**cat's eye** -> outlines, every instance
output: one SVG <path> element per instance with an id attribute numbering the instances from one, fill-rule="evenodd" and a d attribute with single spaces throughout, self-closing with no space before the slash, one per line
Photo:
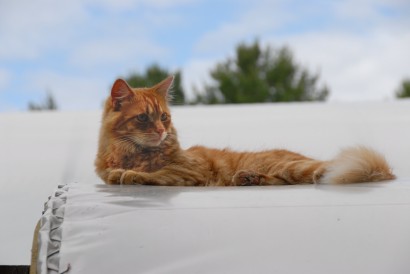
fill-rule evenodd
<path id="1" fill-rule="evenodd" d="M 167 113 L 162 113 L 161 117 L 161 121 L 163 121 L 163 122 L 167 120 L 168 118 L 168 117 Z"/>
<path id="2" fill-rule="evenodd" d="M 149 118 L 147 114 L 143 113 L 136 116 L 136 117 L 139 122 L 144 122 L 142 123 L 148 122 Z"/>

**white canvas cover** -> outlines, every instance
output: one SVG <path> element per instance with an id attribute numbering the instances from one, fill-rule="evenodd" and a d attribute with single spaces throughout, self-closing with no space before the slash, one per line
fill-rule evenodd
<path id="1" fill-rule="evenodd" d="M 187 148 L 193 145 L 202 145 L 219 148 L 229 147 L 235 150 L 248 150 L 253 151 L 274 148 L 285 148 L 317 159 L 326 160 L 335 156 L 341 148 L 354 145 L 364 145 L 374 148 L 386 157 L 401 185 L 410 184 L 410 100 L 399 100 L 382 102 L 358 102 L 344 103 L 340 102 L 236 105 L 210 106 L 172 106 L 172 115 L 182 148 Z M 91 112 L 75 112 L 3 113 L 0 116 L 0 165 L 1 169 L 0 192 L 1 205 L 0 210 L 1 229 L 0 238 L 0 265 L 25 265 L 30 261 L 30 253 L 34 227 L 41 215 L 44 201 L 56 188 L 58 184 L 71 184 L 75 181 L 82 185 L 90 185 L 103 184 L 94 171 L 94 161 L 97 148 L 98 132 L 101 120 L 101 111 Z M 386 188 L 393 203 L 397 195 L 401 195 L 399 190 L 390 191 L 390 187 Z M 295 186 L 304 198 L 303 191 L 311 188 Z M 386 242 L 391 235 L 391 231 L 385 231 Z M 406 241 L 403 245 L 410 246 Z"/>
<path id="2" fill-rule="evenodd" d="M 410 273 L 410 187 L 408 182 L 397 180 L 393 182 L 336 186 L 321 185 L 257 187 L 230 187 L 224 188 L 188 187 L 122 186 L 72 184 L 60 188 L 50 199 L 42 221 L 41 233 L 46 234 L 53 226 L 53 219 L 57 221 L 58 235 L 42 236 L 40 242 L 39 273 L 46 273 L 58 265 L 58 273 L 97 273 L 275 273 L 373 273 Z M 59 252 L 54 252 L 52 242 L 59 242 Z"/>

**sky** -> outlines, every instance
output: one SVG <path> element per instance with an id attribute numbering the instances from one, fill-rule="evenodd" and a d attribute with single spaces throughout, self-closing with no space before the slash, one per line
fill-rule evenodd
<path id="1" fill-rule="evenodd" d="M 115 79 L 137 72 L 141 73 L 150 65 L 155 63 L 171 71 L 181 70 L 187 98 L 192 98 L 193 87 L 199 89 L 211 81 L 209 72 L 216 64 L 234 56 L 236 46 L 240 43 L 251 43 L 257 39 L 263 47 L 268 46 L 275 48 L 287 46 L 291 49 L 297 62 L 314 73 L 320 74 L 319 85 L 327 85 L 330 89 L 329 101 L 378 101 L 393 100 L 395 92 L 405 78 L 410 78 L 410 0 L 342 0 L 338 1 L 270 0 L 249 1 L 243 0 L 40 0 L 19 0 L 11 1 L 1 0 L 0 5 L 0 112 L 12 112 L 25 111 L 29 102 L 41 103 L 48 91 L 53 94 L 61 110 L 77 111 L 84 110 L 99 110 Z"/>

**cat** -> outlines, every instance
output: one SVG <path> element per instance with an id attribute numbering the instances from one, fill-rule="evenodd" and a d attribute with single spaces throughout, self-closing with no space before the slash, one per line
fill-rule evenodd
<path id="1" fill-rule="evenodd" d="M 238 152 L 227 149 L 215 149 L 198 146 L 183 150 L 178 142 L 177 133 L 173 125 L 169 105 L 171 95 L 170 91 L 173 81 L 172 75 L 151 88 L 131 88 L 126 81 L 119 79 L 114 82 L 111 92 L 105 104 L 100 132 L 98 151 L 95 163 L 97 173 L 106 184 L 135 184 L 169 186 L 237 186 L 260 185 L 281 185 L 327 183 L 339 184 L 391 180 L 395 178 L 388 164 L 382 155 L 372 149 L 365 147 L 353 147 L 342 150 L 333 160 L 327 161 L 316 160 L 288 150 L 270 150 L 258 152 Z"/>

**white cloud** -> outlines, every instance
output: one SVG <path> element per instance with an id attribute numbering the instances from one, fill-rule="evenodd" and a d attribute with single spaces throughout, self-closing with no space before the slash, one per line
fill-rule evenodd
<path id="1" fill-rule="evenodd" d="M 331 100 L 351 100 L 384 99 L 392 97 L 395 89 L 408 72 L 408 64 L 405 60 L 410 60 L 410 53 L 407 49 L 410 45 L 410 35 L 406 32 L 395 34 L 380 30 L 366 35 L 357 35 L 349 33 L 327 32 L 305 34 L 286 38 L 283 42 L 291 45 L 298 61 L 307 66 L 314 72 L 320 70 L 320 79 L 328 84 L 331 90 Z"/>
<path id="2" fill-rule="evenodd" d="M 216 52 L 225 54 L 233 49 L 236 44 L 245 40 L 258 38 L 263 36 L 266 32 L 274 30 L 288 21 L 293 15 L 278 12 L 279 8 L 279 1 L 275 2 L 269 1 L 262 1 L 258 2 L 255 2 L 249 10 L 245 10 L 244 14 L 230 22 L 225 22 L 216 29 L 204 34 L 200 40 L 196 44 L 195 49 L 197 53 L 212 53 Z"/>
<path id="3" fill-rule="evenodd" d="M 0 10 L 0 38 L 2 42 L 0 48 L 0 59 L 30 59 L 38 57 L 41 53 L 48 49 L 66 44 L 75 30 L 77 25 L 82 23 L 86 15 L 82 6 L 75 1 L 59 1 L 47 0 L 39 1 L 22 0 L 20 1 L 8 1 L 2 2 L 2 6 Z"/>
<path id="4" fill-rule="evenodd" d="M 139 1 L 145 4 L 156 8 L 168 8 L 183 5 L 190 4 L 196 2 L 198 2 L 198 0 L 171 0 L 173 1 L 167 0 L 141 0 Z"/>
<path id="5" fill-rule="evenodd" d="M 147 39 L 134 39 L 126 37 L 116 38 L 110 37 L 99 39 L 86 42 L 74 49 L 69 62 L 82 68 L 91 68 L 102 65 L 119 65 L 123 67 L 134 67 L 149 58 L 160 58 L 167 54 L 167 49 L 155 44 Z"/>
<path id="6" fill-rule="evenodd" d="M 182 84 L 188 100 L 191 100 L 195 98 L 194 89 L 197 89 L 198 91 L 202 90 L 205 83 L 211 83 L 210 70 L 216 65 L 216 60 L 206 59 L 191 59 L 188 63 L 184 64 L 182 71 L 183 78 L 182 80 Z"/>
<path id="7" fill-rule="evenodd" d="M 117 11 L 127 10 L 133 8 L 141 2 L 142 1 L 128 0 L 89 0 L 83 1 L 79 0 L 82 2 L 87 5 L 90 5 L 103 8 L 108 10 Z"/>
<path id="8" fill-rule="evenodd" d="M 334 15 L 343 19 L 348 20 L 354 19 L 355 20 L 362 20 L 364 19 L 368 22 L 374 20 L 381 20 L 381 15 L 380 11 L 384 9 L 391 10 L 392 8 L 397 11 L 409 8 L 409 2 L 406 0 L 359 0 L 361 1 L 353 0 L 344 0 L 333 3 L 334 7 Z"/>
<path id="9" fill-rule="evenodd" d="M 99 58 L 98 51 L 109 58 L 111 54 L 116 55 L 115 51 L 123 51 L 127 54 L 132 46 L 143 55 L 154 53 L 158 54 L 159 46 L 143 37 L 150 33 L 151 23 L 157 26 L 169 24 L 171 22 L 178 22 L 178 18 L 167 14 L 166 8 L 189 3 L 195 0 L 164 1 L 160 0 L 153 1 L 143 0 L 138 1 L 126 0 L 105 0 L 101 1 L 91 0 L 83 1 L 79 0 L 65 1 L 43 0 L 39 1 L 21 0 L 17 1 L 7 1 L 1 4 L 0 13 L 0 58 L 9 60 L 18 59 L 34 59 L 46 54 L 49 50 L 56 51 L 60 50 L 65 54 L 77 50 L 74 55 L 89 55 L 93 58 Z M 144 18 L 137 17 L 123 19 L 119 12 L 130 12 L 141 6 L 146 7 Z M 106 19 L 100 23 L 92 10 L 102 10 Z M 150 13 L 151 8 L 158 11 Z M 125 37 L 118 37 L 121 33 Z M 116 45 L 111 47 L 110 43 Z"/>
<path id="10" fill-rule="evenodd" d="M 64 110 L 75 110 L 100 109 L 104 100 L 108 94 L 111 83 L 109 81 L 96 77 L 60 74 L 52 71 L 39 71 L 29 76 L 27 80 L 27 85 L 38 90 L 50 91 L 55 98 L 59 107 Z"/>
<path id="11" fill-rule="evenodd" d="M 128 10 L 134 8 L 143 6 L 148 7 L 160 9 L 168 8 L 191 3 L 198 1 L 199 0 L 171 0 L 173 1 L 167 0 L 87 0 L 86 3 L 112 10 L 118 11 L 123 10 Z"/>

